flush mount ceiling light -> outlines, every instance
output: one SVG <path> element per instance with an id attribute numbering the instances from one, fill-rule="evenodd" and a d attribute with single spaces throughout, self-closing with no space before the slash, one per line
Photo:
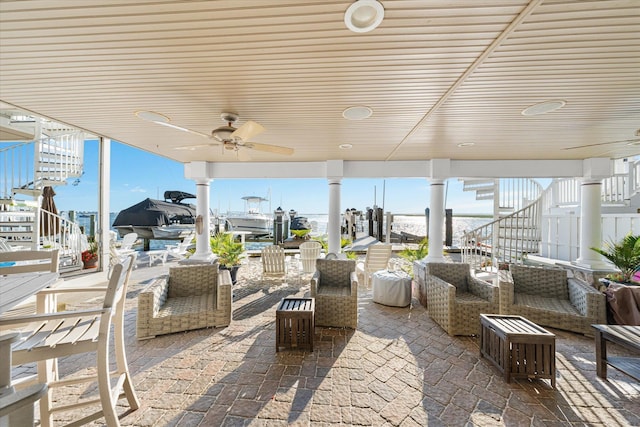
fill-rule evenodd
<path id="1" fill-rule="evenodd" d="M 345 119 L 352 120 L 360 120 L 368 118 L 372 115 L 373 112 L 371 108 L 364 106 L 353 106 L 344 110 L 342 114 Z"/>
<path id="2" fill-rule="evenodd" d="M 343 150 L 348 150 L 353 148 L 353 145 L 351 144 L 346 143 L 345 144 L 341 144 L 340 143 L 339 148 Z"/>
<path id="3" fill-rule="evenodd" d="M 377 27 L 382 21 L 384 17 L 384 9 L 381 3 L 376 0 L 359 0 L 349 6 L 345 13 L 344 20 L 345 24 L 349 30 L 358 33 L 362 33 L 371 31 Z"/>
<path id="4" fill-rule="evenodd" d="M 465 143 L 461 143 L 457 144 L 457 146 L 462 148 L 463 147 L 470 147 L 475 145 L 475 143 L 471 142 L 463 142 Z"/>
<path id="5" fill-rule="evenodd" d="M 550 100 L 544 102 L 532 105 L 522 110 L 521 114 L 525 116 L 534 116 L 544 114 L 560 109 L 566 105 L 566 101 L 562 100 Z"/>

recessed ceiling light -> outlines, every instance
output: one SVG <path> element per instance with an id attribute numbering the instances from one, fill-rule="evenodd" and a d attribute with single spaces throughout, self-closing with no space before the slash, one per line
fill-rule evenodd
<path id="1" fill-rule="evenodd" d="M 342 114 L 345 119 L 352 120 L 360 120 L 368 118 L 372 115 L 373 112 L 371 108 L 364 106 L 353 106 L 344 110 Z"/>
<path id="2" fill-rule="evenodd" d="M 525 116 L 532 116 L 539 115 L 551 112 L 559 109 L 566 105 L 566 101 L 562 100 L 552 100 L 532 105 L 522 110 L 521 114 Z"/>
<path id="3" fill-rule="evenodd" d="M 463 142 L 465 143 L 460 143 L 456 145 L 459 147 L 468 147 L 473 146 L 476 144 L 473 142 Z"/>
<path id="4" fill-rule="evenodd" d="M 135 114 L 140 119 L 156 123 L 169 123 L 172 121 L 169 117 L 162 114 L 151 111 L 136 111 Z"/>
<path id="5" fill-rule="evenodd" d="M 381 3 L 376 0 L 358 0 L 349 6 L 345 13 L 344 20 L 345 24 L 349 30 L 358 33 L 362 33 L 371 31 L 377 27 L 382 21 L 384 17 L 384 9 Z"/>
<path id="6" fill-rule="evenodd" d="M 339 148 L 343 150 L 348 150 L 353 148 L 353 145 L 351 144 L 346 143 L 345 144 L 341 144 L 340 143 Z"/>

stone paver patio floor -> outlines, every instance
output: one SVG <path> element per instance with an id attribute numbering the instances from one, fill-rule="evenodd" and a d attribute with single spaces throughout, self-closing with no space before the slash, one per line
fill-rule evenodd
<path id="1" fill-rule="evenodd" d="M 513 380 L 508 384 L 490 362 L 479 357 L 478 339 L 471 337 L 449 337 L 431 318 L 414 297 L 409 308 L 386 307 L 373 302 L 370 290 L 360 288 L 359 296 L 359 322 L 357 330 L 317 327 L 313 353 L 298 351 L 275 352 L 275 307 L 282 297 L 309 295 L 308 281 L 293 278 L 290 284 L 256 279 L 257 260 L 240 269 L 240 282 L 234 288 L 233 322 L 228 328 L 197 330 L 138 342 L 135 337 L 136 296 L 149 279 L 168 270 L 171 265 L 134 269 L 127 297 L 126 326 L 128 359 L 136 390 L 142 405 L 137 411 L 127 412 L 124 399 L 120 401 L 121 424 L 128 426 L 326 426 L 344 425 L 367 426 L 536 426 L 587 425 L 625 426 L 640 425 L 640 384 L 611 368 L 606 382 L 596 376 L 593 339 L 571 333 L 551 329 L 557 336 L 557 390 L 552 389 L 547 380 Z M 74 357 L 60 360 L 60 370 L 65 373 L 90 369 L 91 359 Z M 96 387 L 77 386 L 66 389 L 56 399 L 70 401 L 96 393 Z M 77 412 L 57 415 L 62 422 L 79 418 Z M 610 353 L 625 353 L 611 345 Z M 92 425 L 103 425 L 103 418 Z"/>

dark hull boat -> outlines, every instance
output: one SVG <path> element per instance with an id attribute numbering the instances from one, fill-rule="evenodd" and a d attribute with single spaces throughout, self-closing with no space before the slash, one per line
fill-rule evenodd
<path id="1" fill-rule="evenodd" d="M 196 197 L 191 194 L 178 191 L 168 191 L 164 192 L 165 201 L 148 198 L 130 207 L 119 212 L 112 225 L 118 232 L 121 237 L 134 231 L 140 238 L 147 239 L 178 240 L 183 238 L 195 230 L 196 208 L 193 204 L 182 203 L 182 200 Z"/>

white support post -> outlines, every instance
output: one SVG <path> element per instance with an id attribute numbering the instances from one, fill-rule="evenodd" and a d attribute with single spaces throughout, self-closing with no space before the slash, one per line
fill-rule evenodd
<path id="1" fill-rule="evenodd" d="M 210 243 L 210 221 L 209 198 L 210 179 L 206 178 L 198 178 L 196 181 L 196 250 L 193 256 L 189 258 L 189 262 L 213 262 L 215 257 L 211 250 Z"/>
<path id="2" fill-rule="evenodd" d="M 601 180 L 583 179 L 581 186 L 581 215 L 579 245 L 579 256 L 576 263 L 587 268 L 594 269 L 606 268 L 607 264 L 602 259 L 601 255 L 591 249 L 593 247 L 600 248 L 602 244 L 601 205 L 601 199 L 602 185 Z"/>
<path id="3" fill-rule="evenodd" d="M 99 268 L 104 271 L 110 264 L 110 238 L 109 234 L 110 228 L 110 190 L 111 140 L 100 136 L 99 141 L 99 179 L 98 210 L 98 229 L 96 233 L 96 238 L 98 239 L 99 261 Z"/>
<path id="4" fill-rule="evenodd" d="M 445 207 L 444 206 L 444 194 L 445 184 L 443 179 L 431 179 L 430 194 L 429 227 L 429 233 L 428 246 L 429 250 L 424 262 L 445 262 L 443 254 L 444 218 Z"/>
<path id="5" fill-rule="evenodd" d="M 340 215 L 341 210 L 340 206 L 341 188 L 341 180 L 336 178 L 331 178 L 328 180 L 329 188 L 329 207 L 328 226 L 327 230 L 328 236 L 328 252 L 331 253 L 339 254 L 341 250 Z"/>

